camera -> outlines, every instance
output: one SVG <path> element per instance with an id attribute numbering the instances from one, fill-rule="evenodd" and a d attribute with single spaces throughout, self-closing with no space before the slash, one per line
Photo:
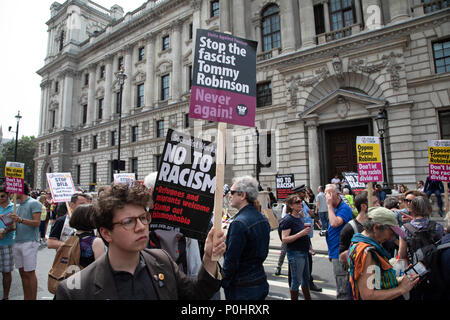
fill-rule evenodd
<path id="1" fill-rule="evenodd" d="M 327 230 L 321 230 L 319 233 L 320 236 L 323 237 L 327 237 L 328 233 Z"/>

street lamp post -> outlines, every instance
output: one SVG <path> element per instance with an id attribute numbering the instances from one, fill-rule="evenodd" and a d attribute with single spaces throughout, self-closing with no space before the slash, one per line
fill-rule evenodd
<path id="1" fill-rule="evenodd" d="M 15 117 L 17 120 L 16 131 L 15 131 L 16 136 L 15 141 L 14 158 L 14 162 L 18 161 L 17 160 L 17 156 L 18 142 L 19 122 L 22 117 L 20 114 L 20 111 L 18 111 L 18 113 Z M 15 132 L 11 130 L 12 129 L 11 125 L 8 129 L 9 132 Z"/>
<path id="2" fill-rule="evenodd" d="M 386 109 L 382 108 L 384 109 L 380 109 L 378 115 L 377 113 L 376 121 L 378 129 L 378 133 L 380 137 L 381 150 L 382 156 L 383 180 L 383 189 L 387 193 L 391 193 L 386 191 L 386 190 L 390 190 L 388 186 L 387 174 L 386 167 L 386 157 L 384 143 L 384 135 L 386 130 L 387 124 L 387 114 Z"/>
<path id="3" fill-rule="evenodd" d="M 120 163 L 121 139 L 121 131 L 122 111 L 122 101 L 123 87 L 125 80 L 127 77 L 125 73 L 124 74 L 124 69 L 125 68 L 121 67 L 119 72 L 116 73 L 116 75 L 118 82 L 120 86 L 119 97 L 119 110 L 118 133 L 118 151 L 117 168 L 117 172 L 120 173 Z"/>

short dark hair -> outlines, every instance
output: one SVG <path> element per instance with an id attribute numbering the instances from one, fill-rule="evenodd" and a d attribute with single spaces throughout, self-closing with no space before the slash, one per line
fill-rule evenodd
<path id="1" fill-rule="evenodd" d="M 26 195 L 30 195 L 30 187 L 28 183 L 26 182 L 24 182 L 24 194 Z"/>
<path id="2" fill-rule="evenodd" d="M 136 184 L 130 187 L 126 184 L 113 184 L 103 190 L 99 195 L 95 207 L 95 217 L 94 219 L 96 228 L 99 229 L 102 227 L 112 231 L 113 227 L 114 209 L 121 209 L 128 204 L 136 205 L 145 208 L 150 199 L 150 195 L 148 189 L 142 184 Z"/>
<path id="3" fill-rule="evenodd" d="M 96 228 L 93 220 L 94 218 L 94 212 L 95 212 L 93 204 L 84 204 L 78 206 L 73 212 L 70 219 L 69 224 L 72 228 L 79 230 L 86 231 L 90 231 Z"/>
<path id="4" fill-rule="evenodd" d="M 413 190 L 407 190 L 409 191 L 405 192 L 405 199 L 409 194 L 413 194 L 416 197 L 420 196 L 425 197 L 427 197 L 426 193 L 416 190 L 412 189 Z"/>
<path id="5" fill-rule="evenodd" d="M 7 191 L 6 193 L 6 186 L 4 185 L 0 185 L 0 192 L 5 193 L 9 194 L 8 193 Z"/>
<path id="6" fill-rule="evenodd" d="M 399 209 L 399 201 L 396 197 L 392 196 L 388 196 L 384 201 L 384 207 L 388 209 L 392 209 L 394 208 Z"/>
<path id="7" fill-rule="evenodd" d="M 362 191 L 356 195 L 354 200 L 354 204 L 358 212 L 362 211 L 361 210 L 361 205 L 364 204 L 367 206 L 368 206 L 368 192 L 366 191 Z"/>
<path id="8" fill-rule="evenodd" d="M 71 197 L 71 198 L 70 202 L 75 204 L 78 199 L 78 197 L 83 197 L 87 200 L 89 200 L 88 195 L 83 193 L 74 193 Z"/>

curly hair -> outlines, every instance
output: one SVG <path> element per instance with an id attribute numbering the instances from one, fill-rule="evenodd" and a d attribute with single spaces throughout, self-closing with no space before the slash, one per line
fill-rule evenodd
<path id="1" fill-rule="evenodd" d="M 94 219 L 96 228 L 98 229 L 102 227 L 112 231 L 113 226 L 114 210 L 124 208 L 124 206 L 129 204 L 139 206 L 146 208 L 148 202 L 150 198 L 149 190 L 143 185 L 138 183 L 130 187 L 125 184 L 113 184 L 110 186 L 105 188 L 99 195 L 95 207 L 95 214 Z"/>

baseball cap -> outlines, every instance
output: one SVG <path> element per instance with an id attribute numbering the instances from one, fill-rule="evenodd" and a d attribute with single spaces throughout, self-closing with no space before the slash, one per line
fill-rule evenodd
<path id="1" fill-rule="evenodd" d="M 396 214 L 390 210 L 386 208 L 382 207 L 372 207 L 374 208 L 369 208 L 368 212 L 368 216 L 371 220 L 375 222 L 383 225 L 387 225 L 398 235 L 403 238 L 406 238 L 406 233 L 399 227 Z"/>
<path id="2" fill-rule="evenodd" d="M 296 192 L 302 192 L 306 193 L 306 189 L 305 184 L 303 184 L 297 187 L 292 188 L 291 191 Z"/>

